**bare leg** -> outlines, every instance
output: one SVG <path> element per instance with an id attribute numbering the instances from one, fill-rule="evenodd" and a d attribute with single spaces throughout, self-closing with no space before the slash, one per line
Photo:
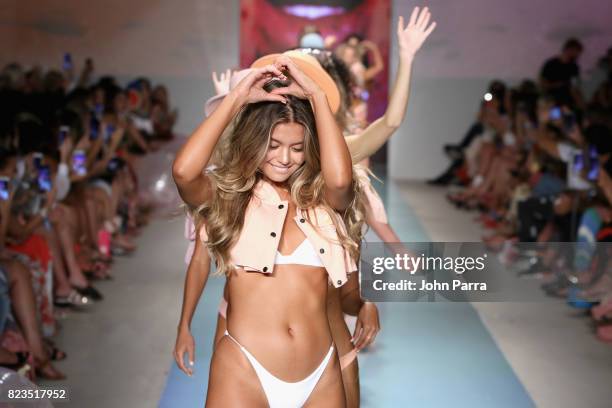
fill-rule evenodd
<path id="1" fill-rule="evenodd" d="M 75 238 L 69 224 L 64 221 L 67 217 L 66 213 L 67 211 L 63 205 L 59 205 L 52 211 L 57 212 L 53 218 L 52 216 L 53 225 L 60 242 L 62 251 L 70 277 L 69 279 L 71 284 L 81 287 L 86 287 L 88 283 L 77 261 L 74 247 L 75 243 Z"/>
<path id="2" fill-rule="evenodd" d="M 9 279 L 12 308 L 23 332 L 27 343 L 40 367 L 43 375 L 48 378 L 58 378 L 63 377 L 62 373 L 55 369 L 52 365 L 48 363 L 49 357 L 44 347 L 43 339 L 37 319 L 36 308 L 36 303 L 32 287 L 32 278 L 28 269 L 21 263 L 17 261 L 10 261 L 5 264 L 7 268 L 7 274 Z"/>
<path id="3" fill-rule="evenodd" d="M 360 404 L 360 394 L 359 373 L 358 362 L 356 358 L 350 365 L 346 367 L 341 371 L 343 384 L 346 397 L 346 404 L 347 408 L 359 408 Z"/>
<path id="4" fill-rule="evenodd" d="M 72 289 L 68 278 L 68 274 L 57 237 L 53 230 L 49 231 L 43 225 L 34 232 L 44 236 L 53 258 L 53 274 L 57 284 L 54 291 L 56 295 L 63 296 L 68 295 Z"/>
<path id="5" fill-rule="evenodd" d="M 87 196 L 84 207 L 85 209 L 86 219 L 90 240 L 97 249 L 97 234 L 100 229 L 100 225 L 98 221 L 96 205 L 95 199 L 88 195 Z"/>
<path id="6" fill-rule="evenodd" d="M 346 399 L 338 357 L 336 349 L 334 354 L 330 360 L 324 372 L 307 401 L 304 407 L 331 407 L 346 408 Z"/>
<path id="7" fill-rule="evenodd" d="M 112 184 L 112 194 L 110 204 L 110 211 L 113 218 L 117 214 L 119 205 L 120 199 L 126 189 L 125 188 L 125 181 L 121 177 L 116 177 Z"/>
<path id="8" fill-rule="evenodd" d="M 265 408 L 269 406 L 258 378 L 250 363 L 236 344 L 229 337 L 225 336 L 219 341 L 211 359 L 206 408 L 226 407 L 245 408 Z"/>

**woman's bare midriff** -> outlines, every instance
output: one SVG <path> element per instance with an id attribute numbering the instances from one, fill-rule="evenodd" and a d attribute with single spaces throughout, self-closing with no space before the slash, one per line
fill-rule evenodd
<path id="1" fill-rule="evenodd" d="M 328 280 L 328 274 L 324 268 L 302 265 L 281 264 L 275 266 L 273 273 L 269 275 L 256 272 L 249 272 L 239 269 L 228 278 L 229 307 L 227 318 L 228 331 L 235 338 L 271 373 L 283 381 L 294 382 L 302 380 L 317 368 L 327 353 L 332 342 L 326 311 Z"/>

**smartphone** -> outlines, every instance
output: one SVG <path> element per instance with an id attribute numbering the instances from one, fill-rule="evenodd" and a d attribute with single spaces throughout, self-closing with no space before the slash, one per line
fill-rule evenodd
<path id="1" fill-rule="evenodd" d="M 69 133 L 70 129 L 68 126 L 60 126 L 59 131 L 58 141 L 58 145 L 62 145 Z"/>
<path id="2" fill-rule="evenodd" d="M 562 117 L 562 112 L 560 107 L 554 107 L 550 109 L 549 114 L 549 120 L 553 121 L 560 120 Z"/>
<path id="3" fill-rule="evenodd" d="M 41 166 L 39 170 L 37 180 L 39 189 L 44 192 L 46 192 L 50 191 L 52 186 L 50 170 L 49 166 Z"/>
<path id="4" fill-rule="evenodd" d="M 599 174 L 599 160 L 598 153 L 595 147 L 591 146 L 589 150 L 590 161 L 590 165 L 586 176 L 587 180 L 592 182 L 597 181 Z"/>
<path id="5" fill-rule="evenodd" d="M 63 65 L 62 65 L 64 70 L 70 70 L 73 68 L 73 64 L 72 57 L 70 53 L 65 53 L 63 57 Z"/>
<path id="6" fill-rule="evenodd" d="M 91 114 L 90 123 L 90 138 L 91 140 L 95 140 L 98 138 L 99 134 L 100 123 L 98 119 L 95 115 L 96 114 Z"/>
<path id="7" fill-rule="evenodd" d="M 4 176 L 0 176 L 0 200 L 4 201 L 8 200 L 10 195 L 9 193 L 9 189 L 10 181 L 9 177 Z"/>
<path id="8" fill-rule="evenodd" d="M 33 155 L 33 162 L 34 166 L 36 169 L 40 169 L 42 167 L 44 156 L 42 153 L 38 152 L 34 152 Z"/>
<path id="9" fill-rule="evenodd" d="M 72 157 L 72 168 L 74 172 L 78 175 L 85 175 L 87 171 L 86 168 L 86 153 L 82 150 L 74 150 Z"/>
<path id="10" fill-rule="evenodd" d="M 107 124 L 105 129 L 105 133 L 104 138 L 105 143 L 108 143 L 116 129 L 114 125 L 110 124 Z"/>
<path id="11" fill-rule="evenodd" d="M 575 173 L 579 173 L 585 169 L 586 171 L 586 180 L 590 182 L 597 181 L 599 174 L 599 160 L 596 149 L 592 145 L 589 150 L 589 154 L 588 169 L 586 169 L 586 161 L 583 153 L 574 156 L 573 169 Z"/>

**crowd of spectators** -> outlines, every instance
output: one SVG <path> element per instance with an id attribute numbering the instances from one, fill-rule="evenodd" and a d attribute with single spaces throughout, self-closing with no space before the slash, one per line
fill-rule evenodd
<path id="1" fill-rule="evenodd" d="M 56 380 L 66 378 L 53 364 L 67 357 L 68 352 L 52 342 L 59 329 L 58 314 L 90 308 L 93 303 L 102 301 L 105 297 L 91 282 L 112 279 L 111 268 L 114 257 L 128 254 L 136 250 L 135 236 L 145 223 L 152 207 L 139 197 L 139 186 L 135 168 L 139 159 L 172 138 L 177 112 L 170 109 L 168 90 L 162 85 L 154 85 L 146 78 L 138 78 L 123 87 L 111 76 L 95 77 L 93 60 L 87 58 L 78 74 L 70 54 L 66 54 L 61 68 L 45 70 L 38 66 L 26 67 L 17 63 L 8 64 L 0 73 L 0 365 L 17 371 L 33 380 L 38 378 Z"/>
<path id="2" fill-rule="evenodd" d="M 496 80 L 491 83 L 478 112 L 477 119 L 459 143 L 443 147 L 451 162 L 447 170 L 429 183 L 453 186 L 447 197 L 456 207 L 481 211 L 477 219 L 490 232 L 482 239 L 491 249 L 500 251 L 501 258 L 512 263 L 532 255 L 530 266 L 519 274 L 540 278 L 546 295 L 565 298 L 572 307 L 589 310 L 597 323 L 597 337 L 603 341 L 612 342 L 612 326 L 607 319 L 612 318 L 612 264 L 608 242 L 612 240 L 612 86 L 612 48 L 600 59 L 597 69 L 606 76 L 592 95 L 584 95 L 578 60 L 584 48 L 578 39 L 568 39 L 559 54 L 544 62 L 537 80 L 526 79 L 511 90 L 503 81 Z M 527 252 L 523 243 L 534 243 Z M 554 243 L 574 243 L 568 246 Z"/>

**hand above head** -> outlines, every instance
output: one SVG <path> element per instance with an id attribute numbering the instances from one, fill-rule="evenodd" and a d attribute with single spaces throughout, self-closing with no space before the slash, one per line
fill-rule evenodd
<path id="1" fill-rule="evenodd" d="M 426 6 L 422 11 L 419 11 L 419 7 L 415 7 L 413 10 L 408 23 L 406 27 L 404 27 L 404 20 L 402 16 L 399 17 L 397 32 L 400 57 L 403 58 L 412 58 L 420 48 L 429 35 L 433 32 L 436 26 L 436 22 L 433 22 L 429 25 L 431 14 Z"/>
<path id="2" fill-rule="evenodd" d="M 286 76 L 274 65 L 269 65 L 260 68 L 254 69 L 243 79 L 238 83 L 234 89 L 230 91 L 230 94 L 243 104 L 247 104 L 268 101 L 286 103 L 286 98 L 280 94 L 268 93 L 263 87 L 268 81 L 276 77 L 282 80 L 287 80 Z"/>
<path id="3" fill-rule="evenodd" d="M 285 55 L 281 55 L 276 60 L 274 64 L 277 69 L 287 73 L 291 80 L 290 85 L 272 90 L 271 93 L 279 95 L 292 95 L 302 99 L 310 99 L 315 95 L 323 92 L 317 83 L 305 74 L 294 62 L 291 58 Z"/>
<path id="4" fill-rule="evenodd" d="M 218 77 L 216 71 L 213 71 L 212 76 L 213 83 L 215 88 L 216 95 L 225 94 L 229 93 L 230 87 L 230 81 L 232 74 L 231 70 L 227 69 L 225 72 L 221 72 Z"/>

